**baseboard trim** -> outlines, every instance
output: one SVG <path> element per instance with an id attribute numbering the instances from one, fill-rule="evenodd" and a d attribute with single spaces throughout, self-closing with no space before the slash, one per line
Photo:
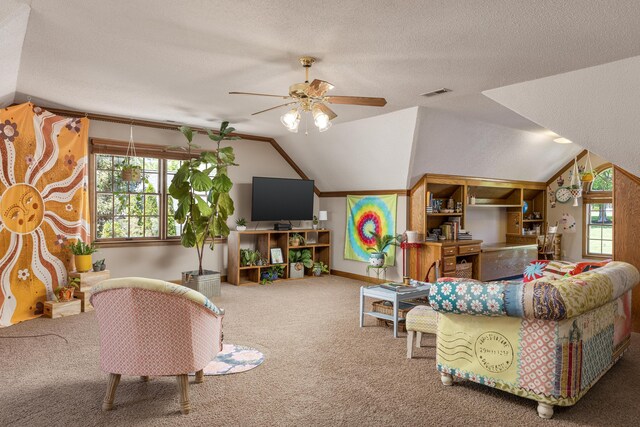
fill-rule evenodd
<path id="1" fill-rule="evenodd" d="M 363 275 L 337 270 L 331 269 L 330 272 L 333 275 L 366 282 L 376 284 L 384 283 L 390 281 L 388 280 L 378 279 L 374 277 L 370 277 Z"/>

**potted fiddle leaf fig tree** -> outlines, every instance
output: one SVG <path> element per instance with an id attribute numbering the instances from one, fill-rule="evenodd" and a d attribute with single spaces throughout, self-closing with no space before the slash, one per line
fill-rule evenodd
<path id="1" fill-rule="evenodd" d="M 193 143 L 193 129 L 183 125 L 180 130 L 187 140 L 187 149 L 189 160 L 184 161 L 173 178 L 168 192 L 178 203 L 174 216 L 176 222 L 184 225 L 180 241 L 184 247 L 197 249 L 198 270 L 182 272 L 182 285 L 199 291 L 208 297 L 220 295 L 220 272 L 203 269 L 203 258 L 206 244 L 213 251 L 215 246 L 215 237 L 228 237 L 230 230 L 225 221 L 234 213 L 234 204 L 229 194 L 233 184 L 228 175 L 228 167 L 237 165 L 232 147 L 220 147 L 223 141 L 240 139 L 229 135 L 236 130 L 226 121 L 221 124 L 218 132 L 208 131 L 208 137 L 216 143 L 216 149 L 212 151 L 204 151 L 195 156 L 190 155 L 197 146 Z"/>

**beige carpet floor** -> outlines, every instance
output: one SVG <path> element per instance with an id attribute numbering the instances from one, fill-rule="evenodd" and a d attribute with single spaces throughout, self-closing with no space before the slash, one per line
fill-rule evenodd
<path id="1" fill-rule="evenodd" d="M 227 310 L 224 327 L 226 342 L 257 347 L 266 355 L 265 364 L 249 372 L 224 376 L 206 377 L 204 384 L 190 384 L 192 412 L 185 416 L 179 415 L 177 386 L 174 378 L 155 378 L 147 384 L 134 377 L 123 377 L 117 392 L 114 411 L 104 413 L 100 409 L 106 386 L 106 376 L 99 368 L 99 346 L 96 321 L 93 312 L 57 319 L 37 319 L 0 330 L 0 426 L 45 426 L 142 425 L 165 426 L 192 425 L 225 426 L 317 425 L 372 426 L 466 425 L 627 426 L 640 424 L 640 335 L 634 334 L 631 348 L 620 362 L 574 407 L 558 409 L 552 422 L 539 419 L 532 401 L 468 382 L 444 388 L 435 369 L 434 337 L 424 338 L 425 348 L 416 350 L 416 359 L 406 360 L 406 338 L 393 339 L 390 328 L 377 327 L 373 318 L 366 318 L 367 327 L 360 329 L 358 323 L 359 282 L 332 276 L 317 279 L 292 281 L 265 286 L 239 287 L 223 284 L 222 297 L 216 302 Z M 26 338 L 5 338 L 13 336 L 57 333 L 67 339 L 68 343 L 58 337 Z"/>

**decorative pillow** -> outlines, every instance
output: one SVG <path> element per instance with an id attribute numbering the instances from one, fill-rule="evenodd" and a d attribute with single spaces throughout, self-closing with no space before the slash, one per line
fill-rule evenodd
<path id="1" fill-rule="evenodd" d="M 465 280 L 461 281 L 457 278 L 453 278 L 457 281 L 440 281 L 432 285 L 430 291 L 429 302 L 431 306 L 435 311 L 447 313 L 493 316 L 505 316 L 505 311 L 503 298 L 505 284 L 500 282 L 482 283 L 483 282 Z"/>
<path id="2" fill-rule="evenodd" d="M 570 274 L 573 276 L 578 274 L 596 269 L 604 266 L 613 260 L 610 259 L 598 262 L 595 261 L 581 262 L 577 264 L 574 270 L 572 270 Z"/>
<path id="3" fill-rule="evenodd" d="M 463 278 L 451 277 L 442 277 L 438 279 L 437 278 L 437 283 L 443 282 L 458 283 L 462 282 L 471 283 L 482 283 L 484 282 L 474 279 Z"/>
<path id="4" fill-rule="evenodd" d="M 534 260 L 526 267 L 523 273 L 523 281 L 526 283 L 540 278 L 544 276 L 544 271 L 550 261 L 546 260 Z"/>
<path id="5" fill-rule="evenodd" d="M 571 275 L 571 272 L 575 269 L 577 264 L 572 262 L 564 261 L 560 261 L 554 260 L 548 262 L 547 266 L 543 269 L 543 276 L 552 279 L 559 279 Z"/>

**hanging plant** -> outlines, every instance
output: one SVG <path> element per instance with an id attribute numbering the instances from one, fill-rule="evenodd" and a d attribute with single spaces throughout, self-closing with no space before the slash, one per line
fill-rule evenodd
<path id="1" fill-rule="evenodd" d="M 582 188 L 580 184 L 580 174 L 578 165 L 577 160 L 577 156 L 574 161 L 574 164 L 571 176 L 571 181 L 569 189 L 570 193 L 574 200 L 573 206 L 578 206 L 578 200 L 582 195 Z"/>
<path id="2" fill-rule="evenodd" d="M 130 132 L 130 137 L 127 149 L 125 160 L 121 170 L 121 177 L 124 182 L 130 182 L 139 183 L 142 179 L 142 167 L 138 165 L 133 164 L 132 162 L 136 155 L 135 145 L 133 139 L 133 126 L 131 123 Z"/>
<path id="3" fill-rule="evenodd" d="M 126 163 L 122 166 L 121 176 L 124 182 L 134 182 L 139 183 L 142 178 L 142 168 L 137 165 L 133 165 Z"/>
<path id="4" fill-rule="evenodd" d="M 585 164 L 584 169 L 580 174 L 580 181 L 583 183 L 589 183 L 593 181 L 595 177 L 595 174 L 591 163 L 589 150 L 588 152 L 587 150 L 586 160 Z"/>

